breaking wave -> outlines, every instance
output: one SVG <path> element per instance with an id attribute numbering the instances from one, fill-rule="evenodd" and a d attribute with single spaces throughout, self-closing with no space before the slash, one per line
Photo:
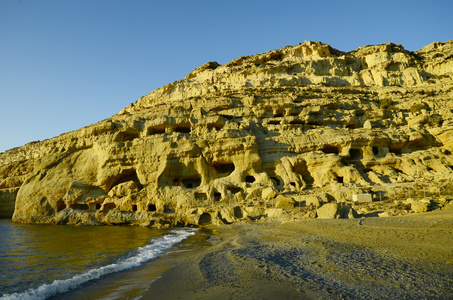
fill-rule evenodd
<path id="1" fill-rule="evenodd" d="M 105 275 L 118 272 L 139 266 L 143 263 L 155 258 L 178 243 L 190 236 L 196 234 L 192 231 L 188 230 L 182 230 L 180 231 L 171 231 L 169 234 L 152 240 L 151 244 L 143 247 L 137 248 L 133 255 L 128 257 L 123 257 L 116 262 L 99 268 L 89 270 L 83 273 L 76 275 L 71 278 L 60 280 L 56 280 L 49 284 L 44 284 L 35 289 L 30 289 L 21 293 L 6 294 L 0 297 L 0 299 L 17 300 L 15 299 L 26 300 L 32 300 L 45 299 L 49 297 L 64 293 L 92 280 L 98 279 Z"/>

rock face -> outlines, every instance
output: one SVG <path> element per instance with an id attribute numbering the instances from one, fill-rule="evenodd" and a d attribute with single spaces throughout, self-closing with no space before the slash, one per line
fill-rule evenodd
<path id="1" fill-rule="evenodd" d="M 371 193 L 375 200 L 409 198 L 422 194 L 451 193 L 453 188 L 453 40 L 445 43 L 433 43 L 416 52 L 407 51 L 402 46 L 390 43 L 362 47 L 352 52 L 342 52 L 319 42 L 308 42 L 257 55 L 241 57 L 223 65 L 213 62 L 200 66 L 182 80 L 169 84 L 150 93 L 109 119 L 45 141 L 31 143 L 0 154 L 0 213 L 11 214 L 11 203 L 15 203 L 14 222 L 60 224 L 129 224 L 147 226 L 216 224 L 258 219 L 307 205 L 318 207 L 321 203 L 350 201 L 352 194 Z"/>

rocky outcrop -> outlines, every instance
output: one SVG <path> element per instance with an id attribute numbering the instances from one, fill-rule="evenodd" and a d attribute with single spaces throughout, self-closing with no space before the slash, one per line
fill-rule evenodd
<path id="1" fill-rule="evenodd" d="M 362 47 L 352 52 L 342 52 L 319 42 L 308 42 L 257 55 L 241 57 L 223 65 L 213 62 L 200 66 L 182 80 L 169 84 L 150 93 L 109 119 L 45 141 L 31 143 L 0 154 L 0 213 L 11 213 L 10 203 L 15 200 L 13 221 L 27 223 L 72 224 L 127 224 L 147 226 L 217 224 L 284 216 L 288 211 L 319 206 L 328 202 L 349 202 L 354 193 L 371 193 L 375 200 L 398 199 L 430 195 L 451 194 L 453 187 L 453 40 L 445 43 L 433 43 L 416 52 L 407 51 L 402 46 L 390 43 Z"/>

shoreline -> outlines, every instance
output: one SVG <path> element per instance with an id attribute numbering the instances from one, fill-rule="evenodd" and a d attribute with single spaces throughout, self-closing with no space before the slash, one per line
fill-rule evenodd
<path id="1" fill-rule="evenodd" d="M 373 218 L 326 220 L 273 221 L 205 227 L 212 234 L 201 247 L 194 250 L 167 254 L 151 263 L 157 268 L 168 267 L 150 286 L 141 299 L 292 299 L 296 298 L 311 299 L 368 299 L 427 298 L 439 299 L 453 296 L 453 204 L 439 211 L 384 218 Z"/>

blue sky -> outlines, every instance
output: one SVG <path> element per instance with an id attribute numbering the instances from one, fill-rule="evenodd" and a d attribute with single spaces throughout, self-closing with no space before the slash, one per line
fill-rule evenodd
<path id="1" fill-rule="evenodd" d="M 402 0 L 382 1 L 260 1 L 232 0 L 226 1 L 78 0 L 0 0 L 0 152 L 34 141 L 50 138 L 108 118 L 142 96 L 163 85 L 183 78 L 194 68 L 209 61 L 225 63 L 239 56 L 261 53 L 308 40 L 325 42 L 340 50 L 349 51 L 364 45 L 391 42 L 401 44 L 408 50 L 415 51 L 434 41 L 444 42 L 453 39 L 453 1 L 408 1 Z"/>

